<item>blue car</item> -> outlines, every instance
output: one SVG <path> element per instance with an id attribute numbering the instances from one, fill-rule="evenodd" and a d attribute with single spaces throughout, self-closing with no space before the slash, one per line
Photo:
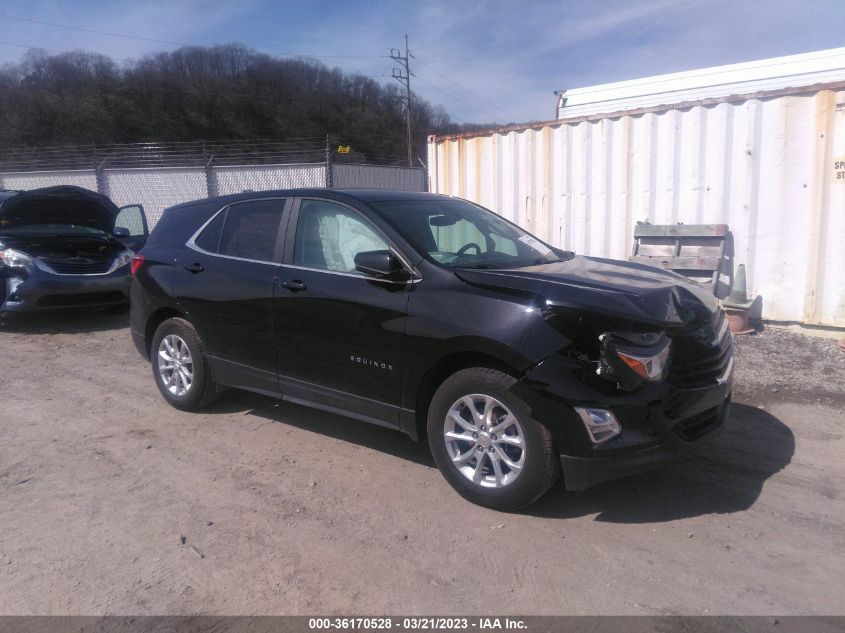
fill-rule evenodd
<path id="1" fill-rule="evenodd" d="M 68 307 L 106 306 L 116 311 L 128 308 L 130 268 L 133 254 L 146 243 L 148 228 L 143 206 L 135 205 L 119 208 L 106 196 L 75 186 L 59 186 L 21 192 L 0 190 L 0 311 L 30 311 Z"/>

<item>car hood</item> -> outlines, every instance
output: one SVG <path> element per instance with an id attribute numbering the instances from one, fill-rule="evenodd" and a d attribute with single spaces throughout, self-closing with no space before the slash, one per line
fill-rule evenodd
<path id="1" fill-rule="evenodd" d="M 106 196 L 78 187 L 70 186 L 58 186 L 22 192 L 0 201 L 0 233 L 2 229 L 28 225 L 40 225 L 49 224 L 86 226 L 110 233 L 114 228 L 115 219 L 119 211 L 117 206 Z"/>
<path id="2" fill-rule="evenodd" d="M 711 318 L 719 306 L 717 300 L 707 288 L 678 274 L 642 264 L 584 256 L 575 256 L 569 260 L 524 268 L 490 270 L 472 269 L 454 269 L 457 276 L 470 284 L 535 294 L 543 299 L 547 308 L 585 310 L 660 327 L 676 327 Z"/>

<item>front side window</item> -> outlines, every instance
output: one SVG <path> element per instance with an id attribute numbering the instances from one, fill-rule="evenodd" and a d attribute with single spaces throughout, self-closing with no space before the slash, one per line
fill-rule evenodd
<path id="1" fill-rule="evenodd" d="M 294 265 L 310 268 L 339 272 L 355 272 L 355 255 L 361 252 L 389 249 L 389 245 L 364 218 L 354 211 L 336 203 L 320 200 L 303 200 L 300 207 L 296 231 L 294 250 Z"/>
<path id="2" fill-rule="evenodd" d="M 429 200 L 416 200 L 377 202 L 373 204 L 383 217 L 417 249 L 438 263 L 457 268 L 506 268 L 527 266 L 557 261 L 558 257 L 550 247 L 530 234 L 486 209 L 462 200 L 433 198 Z"/>
<path id="3" fill-rule="evenodd" d="M 284 201 L 276 199 L 243 202 L 231 205 L 225 213 L 225 219 L 220 234 L 218 251 L 221 255 L 267 262 L 280 261 L 280 253 L 277 247 L 278 236 Z M 204 233 L 197 240 L 209 246 L 213 241 L 213 233 L 206 242 Z M 211 228 L 214 222 L 207 229 Z"/>

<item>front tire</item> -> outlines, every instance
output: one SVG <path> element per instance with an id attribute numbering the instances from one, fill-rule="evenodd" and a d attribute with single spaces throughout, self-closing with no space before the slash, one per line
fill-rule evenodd
<path id="1" fill-rule="evenodd" d="M 159 325 L 153 337 L 151 351 L 151 363 L 155 382 L 165 400 L 175 408 L 188 411 L 198 410 L 210 404 L 217 397 L 217 389 L 212 381 L 202 342 L 192 324 L 187 320 L 175 317 L 166 320 Z"/>
<path id="2" fill-rule="evenodd" d="M 531 417 L 529 406 L 509 390 L 517 380 L 501 371 L 485 368 L 471 368 L 457 372 L 444 381 L 432 398 L 427 419 L 428 440 L 434 459 L 444 477 L 457 492 L 473 503 L 501 510 L 514 510 L 527 506 L 539 498 L 553 485 L 559 474 L 558 458 L 550 433 L 546 427 Z"/>

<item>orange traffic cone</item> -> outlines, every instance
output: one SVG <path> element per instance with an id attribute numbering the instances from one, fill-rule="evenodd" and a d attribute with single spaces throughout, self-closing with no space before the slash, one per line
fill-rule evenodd
<path id="1" fill-rule="evenodd" d="M 748 313 L 753 301 L 749 301 L 747 297 L 746 284 L 746 274 L 744 265 L 740 264 L 737 269 L 733 284 L 729 295 L 722 303 L 729 321 L 729 328 L 733 334 L 746 334 L 754 332 L 755 328 L 750 327 L 748 319 Z"/>

